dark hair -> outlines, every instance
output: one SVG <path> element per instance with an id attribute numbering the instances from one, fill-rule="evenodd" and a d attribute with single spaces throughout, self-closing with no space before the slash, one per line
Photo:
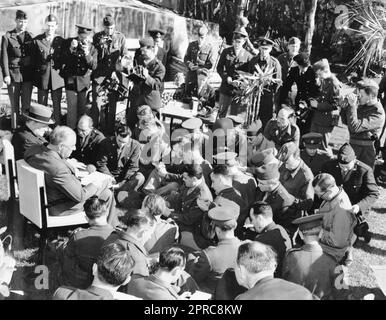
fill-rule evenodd
<path id="1" fill-rule="evenodd" d="M 103 280 L 109 284 L 115 286 L 119 286 L 123 284 L 131 274 L 134 268 L 135 262 L 131 255 L 129 251 L 127 251 L 123 245 L 119 243 L 113 243 L 101 248 L 101 252 L 97 260 L 98 272 L 98 276 Z"/>
<path id="2" fill-rule="evenodd" d="M 129 210 L 124 216 L 120 217 L 120 221 L 128 228 L 139 228 L 143 226 L 153 226 L 155 223 L 155 219 L 153 215 L 146 210 Z"/>
<path id="3" fill-rule="evenodd" d="M 331 188 L 336 186 L 336 182 L 335 178 L 331 175 L 330 174 L 322 173 L 315 177 L 312 184 L 314 188 L 317 186 L 321 189 L 322 192 L 325 192 Z"/>
<path id="4" fill-rule="evenodd" d="M 107 214 L 108 213 L 107 202 L 104 201 L 98 198 L 98 196 L 92 196 L 92 197 L 86 200 L 83 206 L 86 216 L 91 220 L 93 220 Z"/>
<path id="5" fill-rule="evenodd" d="M 120 137 L 127 138 L 125 137 L 130 136 L 131 138 L 132 133 L 130 128 L 127 126 L 123 124 L 119 124 L 116 128 L 115 132 L 117 136 L 122 136 Z"/>
<path id="6" fill-rule="evenodd" d="M 220 164 L 215 166 L 214 167 L 212 173 L 216 175 L 230 176 L 230 173 L 229 166 L 228 166 L 224 164 Z"/>
<path id="7" fill-rule="evenodd" d="M 164 198 L 159 195 L 155 194 L 150 194 L 145 197 L 143 201 L 142 206 L 143 207 L 149 211 L 153 216 L 161 216 L 167 209 L 166 200 L 165 202 Z"/>
<path id="8" fill-rule="evenodd" d="M 186 164 L 185 166 L 184 164 L 183 172 L 185 172 L 187 173 L 189 177 L 196 177 L 197 179 L 201 179 L 203 175 L 203 170 L 201 165 L 199 164 Z"/>
<path id="9" fill-rule="evenodd" d="M 245 267 L 248 272 L 255 274 L 264 271 L 268 271 L 275 270 L 277 266 L 277 254 L 273 248 L 269 246 L 259 242 L 250 242 L 240 245 L 238 251 L 237 260 L 237 264 Z"/>
<path id="10" fill-rule="evenodd" d="M 185 252 L 181 249 L 176 247 L 172 247 L 161 252 L 157 266 L 156 270 L 162 269 L 170 272 L 171 271 L 176 267 L 184 267 L 186 263 L 186 257 Z"/>
<path id="11" fill-rule="evenodd" d="M 268 203 L 261 201 L 257 202 L 255 202 L 252 206 L 253 211 L 250 213 L 253 214 L 255 216 L 261 215 L 266 218 L 271 218 L 273 217 L 273 213 L 272 208 Z"/>
<path id="12" fill-rule="evenodd" d="M 310 57 L 308 53 L 302 52 L 295 56 L 293 59 L 299 66 L 306 67 L 310 65 Z"/>

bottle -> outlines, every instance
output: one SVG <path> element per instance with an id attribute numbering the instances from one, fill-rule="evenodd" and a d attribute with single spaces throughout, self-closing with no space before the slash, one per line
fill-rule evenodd
<path id="1" fill-rule="evenodd" d="M 197 97 L 192 97 L 191 103 L 192 115 L 195 116 L 197 115 L 198 111 L 198 109 L 199 101 Z"/>

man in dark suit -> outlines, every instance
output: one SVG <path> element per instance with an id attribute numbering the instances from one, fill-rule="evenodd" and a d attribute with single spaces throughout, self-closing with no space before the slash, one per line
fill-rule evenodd
<path id="1" fill-rule="evenodd" d="M 93 270 L 94 279 L 91 286 L 84 290 L 71 287 L 61 287 L 57 289 L 53 296 L 53 300 L 114 300 L 116 293 L 120 287 L 127 284 L 131 279 L 131 275 L 134 265 L 134 261 L 129 251 L 121 244 L 117 243 L 118 244 L 112 244 L 103 248 L 102 249 L 97 261 L 93 266 Z"/>
<path id="2" fill-rule="evenodd" d="M 24 114 L 25 122 L 16 131 L 13 135 L 11 142 L 14 147 L 15 159 L 16 161 L 24 158 L 25 153 L 31 146 L 36 145 L 42 145 L 46 143 L 45 135 L 49 129 L 49 125 L 55 124 L 53 123 L 55 122 L 51 119 L 52 113 L 51 109 L 42 105 L 32 103 L 27 113 Z"/>
<path id="3" fill-rule="evenodd" d="M 88 165 L 92 165 L 96 166 L 98 154 L 103 141 L 107 138 L 98 130 L 93 127 L 93 121 L 91 117 L 84 115 L 79 119 L 76 131 L 77 135 L 76 149 L 71 156 L 83 164 Z"/>
<path id="4" fill-rule="evenodd" d="M 282 53 L 282 54 L 278 56 L 278 60 L 281 65 L 282 69 L 282 80 L 285 81 L 290 70 L 293 64 L 293 59 L 299 52 L 301 44 L 301 40 L 299 38 L 295 37 L 291 37 L 288 42 L 288 52 Z"/>
<path id="5" fill-rule="evenodd" d="M 376 202 L 380 194 L 379 189 L 376 183 L 373 171 L 369 166 L 358 160 L 352 147 L 348 144 L 344 144 L 338 152 L 338 159 L 327 162 L 322 168 L 322 172 L 330 174 L 334 177 L 338 186 L 342 187 L 347 194 L 353 206 L 352 213 L 358 216 L 364 217 L 371 209 L 372 205 Z M 364 234 L 358 236 L 364 237 L 366 242 L 370 242 L 371 236 L 367 230 Z"/>
<path id="6" fill-rule="evenodd" d="M 31 101 L 32 90 L 33 68 L 31 58 L 33 43 L 33 37 L 31 33 L 25 30 L 28 24 L 28 18 L 26 13 L 21 10 L 17 10 L 16 15 L 16 28 L 11 31 L 6 32 L 2 39 L 1 61 L 4 77 L 4 81 L 8 87 L 8 92 L 11 104 L 12 111 L 11 115 L 12 123 L 12 128 L 16 129 L 19 121 L 20 109 L 20 100 L 21 98 L 22 112 L 26 112 L 30 105 Z"/>
<path id="7" fill-rule="evenodd" d="M 139 142 L 131 138 L 131 131 L 126 125 L 120 125 L 116 130 L 116 135 L 103 141 L 98 151 L 96 159 L 96 166 L 98 171 L 106 174 L 112 176 L 117 184 L 116 189 L 117 192 L 123 191 L 124 192 L 138 191 L 145 181 L 145 177 L 139 171 L 139 161 L 141 150 L 141 146 Z"/>
<path id="8" fill-rule="evenodd" d="M 76 141 L 76 135 L 74 131 L 68 127 L 63 127 L 57 126 L 51 134 L 50 139 L 50 144 L 41 146 L 37 145 L 33 146 L 26 151 L 24 158 L 26 162 L 36 169 L 44 171 L 45 175 L 46 190 L 49 209 L 49 214 L 55 216 L 64 216 L 78 213 L 82 211 L 84 202 L 92 196 L 97 195 L 103 200 L 107 202 L 109 210 L 108 222 L 115 227 L 117 223 L 114 198 L 112 193 L 109 189 L 111 183 L 108 179 L 101 181 L 95 181 L 85 186 L 78 180 L 75 174 L 75 169 L 67 160 L 75 149 Z"/>
<path id="9" fill-rule="evenodd" d="M 97 51 L 93 45 L 92 45 L 90 36 L 92 31 L 91 27 L 80 25 L 76 25 L 78 29 L 78 36 L 74 38 L 70 38 L 65 41 L 62 54 L 62 62 L 61 74 L 64 78 L 65 81 L 66 95 L 68 107 L 67 114 L 67 126 L 73 129 L 76 127 L 78 119 L 84 114 L 86 110 L 87 98 L 86 94 L 91 85 L 91 74 L 97 65 Z"/>
<path id="10" fill-rule="evenodd" d="M 150 106 L 154 113 L 158 114 L 159 110 L 162 106 L 161 96 L 160 92 L 165 75 L 165 68 L 162 63 L 156 58 L 155 45 L 153 38 L 145 38 L 140 40 L 140 43 L 143 61 L 140 65 L 142 68 L 142 74 L 135 79 L 135 83 L 130 95 L 126 117 L 127 123 L 132 130 L 138 121 L 137 113 L 137 109 L 139 106 L 146 105 Z"/>
<path id="11" fill-rule="evenodd" d="M 217 71 L 222 79 L 222 83 L 220 89 L 220 99 L 219 103 L 220 105 L 219 118 L 224 118 L 227 116 L 229 107 L 230 107 L 237 88 L 237 83 L 235 81 L 238 77 L 237 70 L 247 71 L 248 67 L 248 64 L 252 58 L 251 54 L 243 48 L 247 38 L 248 34 L 244 28 L 237 28 L 234 33 L 233 46 L 225 49 L 222 51 L 217 67 Z"/>
<path id="12" fill-rule="evenodd" d="M 235 272 L 236 278 L 239 284 L 247 288 L 249 290 L 235 298 L 237 300 L 313 300 L 313 295 L 309 290 L 299 285 L 280 279 L 274 278 L 273 276 L 276 266 L 276 254 L 270 246 L 257 242 L 252 242 L 243 244 L 239 247 Z"/>
<path id="13" fill-rule="evenodd" d="M 113 135 L 114 131 L 116 115 L 116 108 L 119 95 L 117 92 L 110 91 L 108 94 L 107 118 L 106 120 L 102 113 L 102 97 L 98 97 L 98 93 L 104 80 L 110 77 L 115 80 L 121 82 L 121 76 L 118 70 L 118 64 L 127 53 L 126 42 L 125 36 L 120 32 L 116 31 L 114 18 L 108 14 L 103 20 L 103 24 L 104 30 L 95 34 L 93 38 L 93 45 L 96 49 L 98 53 L 98 59 L 96 68 L 93 72 L 92 77 L 93 81 L 92 85 L 93 105 L 91 114 L 96 128 L 101 128 L 102 131 L 109 135 Z"/>
<path id="14" fill-rule="evenodd" d="M 61 111 L 62 89 L 64 86 L 64 80 L 60 74 L 60 60 L 64 42 L 63 38 L 55 34 L 58 27 L 58 21 L 57 17 L 51 14 L 46 17 L 46 29 L 45 33 L 39 35 L 34 38 L 34 45 L 32 55 L 32 62 L 34 69 L 34 84 L 38 89 L 38 103 L 48 106 L 48 95 L 51 90 L 51 96 L 54 113 L 55 122 L 59 125 L 61 124 Z"/>

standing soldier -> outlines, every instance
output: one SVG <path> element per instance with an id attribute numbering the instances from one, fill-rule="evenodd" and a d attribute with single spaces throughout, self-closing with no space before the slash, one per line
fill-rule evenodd
<path id="1" fill-rule="evenodd" d="M 282 54 L 278 56 L 278 60 L 281 65 L 282 69 L 282 78 L 283 82 L 285 81 L 289 72 L 293 64 L 293 59 L 297 54 L 298 56 L 300 48 L 301 42 L 300 38 L 295 37 L 293 37 L 289 39 L 288 46 L 288 52 Z"/>
<path id="2" fill-rule="evenodd" d="M 187 66 L 189 70 L 187 74 L 187 80 L 186 78 L 187 87 L 187 91 L 189 94 L 192 90 L 192 88 L 196 86 L 198 81 L 198 74 L 197 76 L 198 69 L 212 69 L 214 63 L 213 58 L 213 50 L 211 44 L 207 42 L 207 38 L 208 30 L 204 25 L 198 31 L 198 40 L 190 43 L 188 47 L 186 55 L 184 61 Z"/>
<path id="3" fill-rule="evenodd" d="M 78 29 L 78 36 L 75 38 L 71 38 L 66 41 L 63 51 L 62 60 L 62 73 L 61 73 L 65 80 L 65 84 L 67 101 L 67 127 L 75 128 L 77 124 L 77 120 L 85 113 L 85 109 L 87 102 L 86 94 L 91 84 L 91 72 L 96 68 L 97 62 L 97 53 L 91 42 L 90 35 L 92 31 L 91 27 L 80 25 L 75 25 Z"/>
<path id="4" fill-rule="evenodd" d="M 261 76 L 271 76 L 273 79 L 280 80 L 282 79 L 282 73 L 281 66 L 278 60 L 270 55 L 274 44 L 270 39 L 263 37 L 258 38 L 259 54 L 250 61 L 249 68 L 249 72 Z M 265 87 L 263 92 L 261 96 L 260 104 L 259 117 L 262 122 L 264 128 L 268 122 L 268 121 L 272 119 L 274 113 L 276 113 L 275 103 L 278 86 L 276 83 L 272 82 L 272 83 Z"/>
<path id="5" fill-rule="evenodd" d="M 101 85 L 106 78 L 110 78 L 118 81 L 123 80 L 118 78 L 119 74 L 118 73 L 117 64 L 126 53 L 126 40 L 124 35 L 115 29 L 115 21 L 111 15 L 107 15 L 103 20 L 104 30 L 95 34 L 93 38 L 93 44 L 98 53 L 98 59 L 97 66 L 93 73 L 93 82 L 92 86 L 93 100 L 92 117 L 96 128 L 101 127 L 105 130 L 107 134 L 113 135 L 114 131 L 116 114 L 116 108 L 119 97 L 117 92 L 108 92 L 108 113 L 105 123 L 101 123 L 104 118 L 101 111 L 103 103 L 101 98 L 98 95 Z"/>
<path id="6" fill-rule="evenodd" d="M 4 81 L 7 85 L 12 111 L 11 117 L 13 130 L 17 127 L 20 111 L 20 99 L 21 97 L 22 112 L 27 112 L 31 102 L 32 88 L 33 68 L 31 62 L 31 52 L 33 40 L 32 34 L 26 30 L 28 22 L 27 14 L 23 11 L 17 9 L 16 16 L 16 28 L 11 31 L 6 32 L 2 39 L 1 61 L 4 77 Z"/>
<path id="7" fill-rule="evenodd" d="M 48 104 L 48 95 L 51 90 L 51 96 L 54 112 L 54 117 L 56 124 L 61 125 L 61 111 L 62 89 L 64 86 L 64 79 L 59 75 L 60 71 L 60 57 L 63 47 L 64 39 L 61 37 L 55 34 L 58 27 L 58 21 L 55 15 L 49 14 L 45 20 L 46 24 L 46 31 L 34 38 L 34 45 L 32 53 L 32 59 L 35 70 L 34 75 L 34 84 L 38 89 L 38 103 L 47 106 Z"/>
<path id="8" fill-rule="evenodd" d="M 161 61 L 165 68 L 166 68 L 167 58 L 167 52 L 163 47 L 163 38 L 165 34 L 165 31 L 158 29 L 153 29 L 148 31 L 149 35 L 153 38 L 155 45 L 155 50 L 156 56 L 159 61 Z"/>

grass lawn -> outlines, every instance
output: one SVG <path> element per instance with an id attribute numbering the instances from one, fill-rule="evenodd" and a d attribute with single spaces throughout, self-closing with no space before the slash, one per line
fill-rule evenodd
<path id="1" fill-rule="evenodd" d="M 374 205 L 373 209 L 368 217 L 368 221 L 373 237 L 372 241 L 368 245 L 362 241 L 357 242 L 354 249 L 354 262 L 348 269 L 348 282 L 350 286 L 349 294 L 349 298 L 354 300 L 361 299 L 368 294 L 374 294 L 376 299 L 385 299 L 381 291 L 378 287 L 372 270 L 370 265 L 386 265 L 386 189 L 381 188 L 381 197 Z M 12 284 L 13 290 L 22 290 L 26 293 L 24 297 L 16 297 L 16 299 L 50 299 L 55 286 L 55 279 L 57 272 L 52 259 L 52 254 L 48 256 L 48 262 L 50 270 L 50 288 L 47 290 L 37 290 L 35 286 L 35 280 L 38 275 L 34 273 L 36 263 L 38 239 L 36 232 L 30 225 L 24 226 L 24 233 L 20 228 L 21 224 L 19 220 L 15 223 L 18 227 L 14 228 L 15 241 L 15 250 L 14 254 L 18 261 L 17 270 L 14 274 Z M 6 185 L 5 176 L 0 176 L 0 226 L 6 224 L 6 212 L 13 212 L 14 216 L 18 216 L 17 207 L 13 207 L 5 201 L 4 197 Z M 335 150 L 347 140 L 348 134 L 346 128 L 337 128 L 333 134 L 333 142 Z"/>

